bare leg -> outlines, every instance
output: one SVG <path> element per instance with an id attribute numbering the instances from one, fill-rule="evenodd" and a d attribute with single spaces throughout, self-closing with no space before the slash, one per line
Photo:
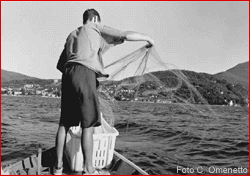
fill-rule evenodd
<path id="1" fill-rule="evenodd" d="M 82 147 L 84 158 L 84 171 L 88 173 L 93 173 L 95 169 L 94 169 L 92 161 L 93 149 L 93 137 L 94 127 L 90 127 L 88 128 L 83 128 L 82 131 L 82 138 L 81 143 L 82 141 Z"/>
<path id="2" fill-rule="evenodd" d="M 55 166 L 57 169 L 61 168 L 63 164 L 63 152 L 66 139 L 66 135 L 69 129 L 68 127 L 60 126 L 59 126 L 56 138 L 56 151 L 57 157 L 56 161 Z"/>

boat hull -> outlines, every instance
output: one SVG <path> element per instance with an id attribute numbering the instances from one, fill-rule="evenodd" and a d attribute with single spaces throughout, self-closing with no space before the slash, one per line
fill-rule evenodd
<path id="1" fill-rule="evenodd" d="M 38 154 L 33 155 L 18 162 L 3 168 L 3 171 L 7 172 L 11 175 L 51 175 L 56 158 L 56 152 L 55 147 L 50 149 L 43 152 L 38 152 Z M 146 172 L 123 156 L 115 151 L 114 152 L 113 159 L 110 165 L 106 168 L 110 173 L 112 175 L 148 175 Z M 82 175 L 82 172 L 72 172 L 69 166 L 69 164 L 65 156 L 64 159 L 64 167 L 63 174 L 66 175 Z"/>

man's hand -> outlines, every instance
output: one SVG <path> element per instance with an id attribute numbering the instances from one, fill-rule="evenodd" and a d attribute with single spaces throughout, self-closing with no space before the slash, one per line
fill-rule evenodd
<path id="1" fill-rule="evenodd" d="M 149 43 L 145 46 L 148 48 L 152 47 L 154 44 L 154 40 L 149 37 L 147 41 Z"/>
<path id="2" fill-rule="evenodd" d="M 125 40 L 121 38 L 120 39 L 114 40 L 113 44 L 116 45 L 118 45 L 124 43 Z"/>

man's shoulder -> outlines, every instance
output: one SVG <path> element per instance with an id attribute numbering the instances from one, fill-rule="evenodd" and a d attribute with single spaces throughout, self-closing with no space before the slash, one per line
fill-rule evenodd
<path id="1" fill-rule="evenodd" d="M 67 38 L 70 38 L 78 35 L 80 31 L 84 30 L 83 29 L 83 26 L 81 26 L 77 28 L 71 32 L 70 33 Z"/>
<path id="2" fill-rule="evenodd" d="M 81 31 L 83 30 L 83 26 L 81 26 L 77 28 L 70 33 L 74 35 L 77 34 Z"/>
<path id="3" fill-rule="evenodd" d="M 101 28 L 99 24 L 86 24 L 88 25 L 83 25 L 83 27 L 87 28 L 85 29 L 93 30 L 100 34 L 101 34 Z"/>

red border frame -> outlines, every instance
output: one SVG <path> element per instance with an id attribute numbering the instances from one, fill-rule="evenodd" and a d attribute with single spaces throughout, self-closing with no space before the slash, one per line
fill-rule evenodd
<path id="1" fill-rule="evenodd" d="M 44 1 L 50 1 L 48 0 L 41 0 Z M 245 1 L 249 1 L 247 0 L 242 0 Z M 30 1 L 32 0 L 28 0 L 26 1 Z M 183 1 L 185 0 L 181 0 L 179 1 Z M 113 0 L 112 0 L 110 1 L 115 1 Z M 147 0 L 145 1 L 150 1 L 148 0 Z M 162 0 L 161 0 L 159 1 L 164 1 Z M 228 1 L 233 1 L 231 0 L 230 0 Z M 0 64 L 1 66 L 1 61 Z M 126 1 L 128 0 L 124 0 Z M 140 1 L 142 0 L 138 0 Z M 224 1 L 226 0 L 222 0 Z M 1 52 L 1 48 L 0 50 Z M 56 0 L 56 1 L 57 1 L 58 0 Z M 202 1 L 203 1 L 204 0 L 202 0 Z M 206 1 L 207 1 L 208 0 L 206 0 Z M 2 1 L 1 0 L 1 2 L 2 2 Z M 0 6 L 1 6 L 1 5 L 0 4 Z M 0 20 L 1 20 L 1 19 L 0 18 Z M 250 94 L 250 91 L 249 92 Z M 1 105 L 0 104 L 0 106 L 1 106 Z M 250 137 L 249 138 L 250 140 Z M 0 143 L 0 145 L 1 145 L 1 144 Z M 250 156 L 250 155 L 249 154 L 249 156 Z"/>

